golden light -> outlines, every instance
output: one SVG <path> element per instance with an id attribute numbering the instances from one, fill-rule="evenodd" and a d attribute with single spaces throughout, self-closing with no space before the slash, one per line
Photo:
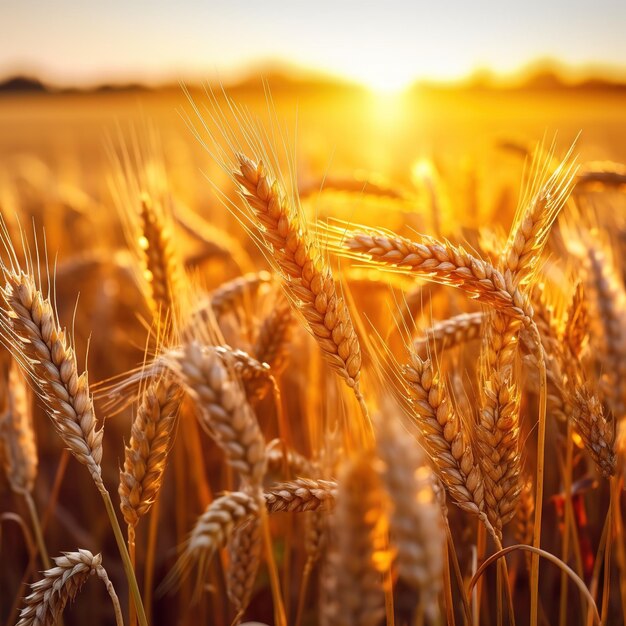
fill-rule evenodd
<path id="1" fill-rule="evenodd" d="M 366 68 L 365 71 L 355 70 L 355 76 L 362 82 L 373 91 L 377 93 L 395 95 L 407 89 L 415 78 L 414 68 L 405 68 L 404 72 L 400 68 L 394 67 L 394 63 L 389 66 L 382 66 Z"/>
<path id="2" fill-rule="evenodd" d="M 371 107 L 370 116 L 373 122 L 378 126 L 384 129 L 390 129 L 403 123 L 406 106 L 406 95 L 402 92 L 390 92 L 372 92 L 370 96 L 370 105 Z"/>
<path id="3" fill-rule="evenodd" d="M 412 177 L 414 182 L 418 183 L 427 180 L 432 180 L 434 173 L 434 169 L 432 164 L 430 160 L 426 158 L 421 158 L 414 163 L 411 170 Z"/>

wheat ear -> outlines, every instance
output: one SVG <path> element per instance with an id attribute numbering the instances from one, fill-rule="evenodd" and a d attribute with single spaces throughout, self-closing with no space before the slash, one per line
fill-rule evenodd
<path id="1" fill-rule="evenodd" d="M 504 275 L 488 262 L 447 241 L 441 242 L 422 234 L 416 242 L 389 232 L 371 228 L 348 231 L 338 228 L 329 228 L 329 246 L 341 255 L 362 260 L 367 260 L 380 267 L 390 267 L 408 274 L 422 277 L 433 282 L 456 287 L 466 292 L 469 296 L 492 306 L 497 310 L 520 319 L 526 324 L 531 324 L 533 312 L 529 299 L 515 284 L 512 277 Z"/>
<path id="2" fill-rule="evenodd" d="M 142 516 L 149 511 L 156 499 L 162 483 L 182 395 L 180 389 L 174 382 L 158 380 L 149 386 L 144 393 L 132 426 L 129 444 L 125 448 L 124 468 L 120 472 L 119 492 L 121 503 L 120 507 L 127 525 L 134 527 Z"/>
<path id="3" fill-rule="evenodd" d="M 535 180 L 529 189 L 527 201 L 520 204 L 520 208 L 512 226 L 509 237 L 500 255 L 499 268 L 514 277 L 516 284 L 529 283 L 536 272 L 537 266 L 546 244 L 553 224 L 572 191 L 577 167 L 572 157 L 573 147 L 549 177 L 546 171 L 551 159 L 545 159 L 544 165 L 541 164 L 542 158 L 537 158 L 534 174 Z"/>
<path id="4" fill-rule="evenodd" d="M 20 616 L 17 626 L 52 626 L 58 622 L 68 601 L 74 600 L 84 584 L 92 575 L 96 575 L 103 580 L 114 605 L 117 626 L 123 626 L 123 620 L 117 596 L 105 570 L 102 565 L 102 558 L 100 554 L 94 555 L 87 550 L 81 549 L 76 552 L 68 552 L 54 559 L 56 566 L 45 571 L 43 578 L 32 585 L 32 592 L 25 600 L 25 606 L 21 609 Z"/>
<path id="5" fill-rule="evenodd" d="M 291 308 L 285 298 L 280 298 L 279 302 L 263 320 L 259 329 L 252 352 L 259 361 L 268 364 L 276 377 L 282 373 L 286 366 L 288 361 L 289 343 L 293 326 L 293 316 Z"/>
<path id="6" fill-rule="evenodd" d="M 37 287 L 31 273 L 22 271 L 3 223 L 1 238 L 11 257 L 10 265 L 2 263 L 1 267 L 6 283 L 2 290 L 5 305 L 2 311 L 4 318 L 0 322 L 0 337 L 32 382 L 36 393 L 46 408 L 57 432 L 74 457 L 87 468 L 103 500 L 125 569 L 141 626 L 148 626 L 132 565 L 112 502 L 101 476 L 102 442 L 103 430 L 97 428 L 95 413 L 86 373 L 78 374 L 75 354 L 60 326 L 50 299 L 44 297 Z"/>
<path id="7" fill-rule="evenodd" d="M 295 480 L 273 485 L 264 495 L 267 508 L 269 512 L 303 512 L 329 508 L 334 505 L 337 494 L 337 486 L 335 482 L 320 479 L 316 480 L 308 478 L 299 478 Z"/>
<path id="8" fill-rule="evenodd" d="M 461 508 L 479 517 L 493 534 L 493 528 L 484 513 L 484 481 L 481 469 L 475 460 L 470 440 L 464 429 L 462 421 L 451 405 L 445 388 L 434 371 L 430 360 L 425 361 L 413 353 L 409 364 L 403 368 L 402 375 L 410 405 L 414 412 L 414 419 L 420 431 L 426 449 L 446 489 Z"/>
<path id="9" fill-rule="evenodd" d="M 38 290 L 32 277 L 21 271 L 3 265 L 3 271 L 6 283 L 2 290 L 5 303 L 4 313 L 7 317 L 0 326 L 0 335 L 34 384 L 37 394 L 47 408 L 55 428 L 67 447 L 77 460 L 86 466 L 97 486 L 103 488 L 101 475 L 102 443 L 103 430 L 97 428 L 93 403 L 89 390 L 86 373 L 78 375 L 75 354 L 58 322 L 51 302 Z"/>
<path id="10" fill-rule="evenodd" d="M 448 319 L 440 321 L 425 330 L 423 335 L 415 339 L 414 344 L 415 350 L 422 353 L 428 346 L 433 353 L 439 353 L 445 349 L 450 349 L 470 342 L 480 337 L 486 318 L 485 313 L 481 312 L 475 313 L 463 313 Z"/>
<path id="11" fill-rule="evenodd" d="M 249 402 L 254 404 L 262 399 L 276 387 L 276 382 L 271 369 L 268 364 L 257 359 L 243 350 L 238 349 L 234 349 L 229 346 L 216 346 L 215 350 L 222 358 L 226 365 L 231 365 L 235 373 L 243 385 Z"/>
<path id="12" fill-rule="evenodd" d="M 235 530 L 229 541 L 228 550 L 230 559 L 226 579 L 228 597 L 236 611 L 236 615 L 232 623 L 238 624 L 249 604 L 257 574 L 260 565 L 263 541 L 262 534 L 262 519 L 256 516 Z"/>
<path id="13" fill-rule="evenodd" d="M 198 518 L 190 535 L 183 547 L 177 562 L 164 581 L 161 586 L 161 590 L 167 591 L 177 586 L 182 580 L 188 576 L 193 566 L 197 567 L 197 573 L 196 595 L 200 592 L 201 588 L 204 583 L 211 560 L 216 550 L 225 545 L 236 527 L 252 516 L 258 514 L 257 500 L 245 492 L 234 492 L 225 494 L 211 502 L 202 515 Z"/>
<path id="14" fill-rule="evenodd" d="M 236 309 L 257 293 L 262 286 L 271 283 L 272 279 L 272 275 L 268 272 L 263 270 L 259 272 L 249 273 L 226 282 L 215 289 L 211 292 L 209 298 L 210 304 L 214 312 L 218 317 L 234 309 Z M 198 309 L 197 315 L 203 318 L 202 309 Z"/>
<path id="15" fill-rule="evenodd" d="M 283 279 L 286 292 L 295 304 L 331 366 L 355 392 L 360 400 L 359 380 L 361 369 L 361 352 L 359 342 L 347 307 L 343 299 L 338 293 L 330 270 L 317 247 L 311 240 L 296 212 L 289 202 L 276 179 L 261 161 L 256 163 L 240 153 L 237 158 L 239 170 L 233 173 L 241 188 L 242 195 L 262 228 L 262 237 Z"/>
<path id="16" fill-rule="evenodd" d="M 149 300 L 154 315 L 163 320 L 174 311 L 174 305 L 178 300 L 178 291 L 180 287 L 180 267 L 171 238 L 170 231 L 164 218 L 156 209 L 151 198 L 145 192 L 141 197 L 140 219 L 142 235 L 140 239 L 140 247 L 143 253 L 144 271 L 144 276 L 150 287 Z"/>
<path id="17" fill-rule="evenodd" d="M 192 341 L 184 346 L 182 351 L 173 353 L 169 358 L 171 368 L 197 404 L 203 424 L 214 435 L 217 442 L 223 449 L 229 464 L 253 486 L 259 486 L 265 473 L 265 442 L 255 415 L 246 399 L 244 391 L 232 373 L 234 365 L 227 355 L 220 355 L 214 348 L 202 347 L 199 343 Z"/>
<path id="18" fill-rule="evenodd" d="M 279 439 L 273 439 L 266 445 L 267 474 L 271 473 L 278 474 L 286 472 L 291 476 L 299 476 L 312 475 L 316 470 L 314 462 L 310 460 L 294 450 L 289 448 Z"/>
<path id="19" fill-rule="evenodd" d="M 587 450 L 601 472 L 606 477 L 610 477 L 615 473 L 616 465 L 616 457 L 614 448 L 615 438 L 615 426 L 613 420 L 606 418 L 602 405 L 597 396 L 590 392 L 584 383 L 576 390 L 572 415 L 573 422 L 584 443 Z"/>
<path id="20" fill-rule="evenodd" d="M 520 404 L 520 394 L 518 388 L 502 375 L 501 370 L 496 370 L 488 379 L 483 390 L 484 402 L 474 436 L 485 483 L 484 497 L 487 515 L 499 538 L 502 536 L 502 527 L 510 521 L 514 515 L 520 490 L 520 478 L 522 467 L 521 459 L 519 418 Z"/>
<path id="21" fill-rule="evenodd" d="M 626 415 L 626 386 L 624 382 L 626 375 L 626 291 L 615 267 L 604 246 L 589 237 L 587 243 L 587 262 L 588 284 L 590 292 L 594 294 L 595 316 L 600 322 L 596 337 L 600 354 L 598 359 L 601 364 L 603 372 L 601 382 L 601 387 L 614 414 L 619 418 Z"/>
<path id="22" fill-rule="evenodd" d="M 16 493 L 24 494 L 32 492 L 37 474 L 38 464 L 38 459 L 28 395 L 28 388 L 25 380 L 15 363 L 11 362 L 8 373 L 8 379 L 5 391 L 6 404 L 4 412 L 0 417 L 0 447 L 3 452 L 0 456 L 11 489 Z"/>
<path id="23" fill-rule="evenodd" d="M 483 391 L 480 418 L 475 438 L 481 452 L 480 460 L 485 478 L 485 499 L 488 517 L 500 537 L 502 528 L 514 515 L 520 490 L 521 458 L 519 427 L 520 394 L 516 382 L 515 366 L 521 322 L 509 316 L 493 311 L 488 319 L 482 356 L 481 380 Z M 532 192 L 530 202 L 522 203 L 508 239 L 499 257 L 498 268 L 507 277 L 511 277 L 514 284 L 526 289 L 535 273 L 553 224 L 570 192 L 574 168 L 566 159 L 544 183 L 544 172 L 538 171 L 538 192 Z"/>

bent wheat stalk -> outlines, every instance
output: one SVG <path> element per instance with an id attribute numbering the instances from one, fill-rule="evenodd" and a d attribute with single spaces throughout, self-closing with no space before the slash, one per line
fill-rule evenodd
<path id="1" fill-rule="evenodd" d="M 94 556 L 89 550 L 80 549 L 76 552 L 68 552 L 59 557 L 54 558 L 55 566 L 45 571 L 43 578 L 32 585 L 32 592 L 25 600 L 25 606 L 21 609 L 20 616 L 17 626 L 52 626 L 57 623 L 68 601 L 74 600 L 84 584 L 92 575 L 96 575 L 103 581 L 113 603 L 117 626 L 123 626 L 123 620 L 118 599 L 112 584 L 102 564 L 102 558 L 100 554 Z"/>

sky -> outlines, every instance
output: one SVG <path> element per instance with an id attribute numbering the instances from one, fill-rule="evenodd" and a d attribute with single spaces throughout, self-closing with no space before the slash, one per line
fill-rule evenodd
<path id="1" fill-rule="evenodd" d="M 415 79 L 453 80 L 463 78 L 482 67 L 506 74 L 517 71 L 538 58 L 552 58 L 574 67 L 597 65 L 626 68 L 626 0 L 510 1 L 477 0 L 384 2 L 325 0 L 291 1 L 263 0 L 107 0 L 0 0 L 0 76 L 24 71 L 61 84 L 93 84 L 101 82 L 142 80 L 152 82 L 218 78 L 226 82 L 272 60 L 319 70 L 379 88 L 401 88 Z"/>

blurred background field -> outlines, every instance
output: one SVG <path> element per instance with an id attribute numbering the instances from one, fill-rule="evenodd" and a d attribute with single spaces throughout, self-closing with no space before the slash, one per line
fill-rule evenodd
<path id="1" fill-rule="evenodd" d="M 260 78 L 227 88 L 227 93 L 262 122 L 276 118 L 297 162 L 298 185 L 308 192 L 325 179 L 351 181 L 355 189 L 360 181 L 416 189 L 424 163 L 445 181 L 455 207 L 472 225 L 471 211 L 479 209 L 483 218 L 496 209 L 507 186 L 513 194 L 509 201 L 514 205 L 525 159 L 515 148 L 531 149 L 536 143 L 553 141 L 563 150 L 575 140 L 580 161 L 626 161 L 626 88 L 607 84 L 573 87 L 542 77 L 516 88 L 417 86 L 403 93 L 388 93 L 336 82 L 306 82 L 270 74 L 263 84 Z M 184 123 L 192 107 L 179 86 L 162 90 L 130 89 L 76 93 L 52 93 L 6 92 L 0 96 L 0 160 L 5 177 L 15 171 L 39 184 L 50 174 L 47 184 L 76 186 L 99 201 L 109 202 L 106 178 L 113 166 L 105 146 L 137 133 L 148 124 L 157 129 L 163 145 L 169 180 L 182 199 L 195 206 L 214 206 L 215 199 L 205 177 L 215 175 L 215 165 Z M 209 102 L 201 88 L 189 88 L 201 108 Z M 499 219 L 506 220 L 507 212 L 498 211 Z M 218 95 L 222 85 L 212 85 Z"/>

